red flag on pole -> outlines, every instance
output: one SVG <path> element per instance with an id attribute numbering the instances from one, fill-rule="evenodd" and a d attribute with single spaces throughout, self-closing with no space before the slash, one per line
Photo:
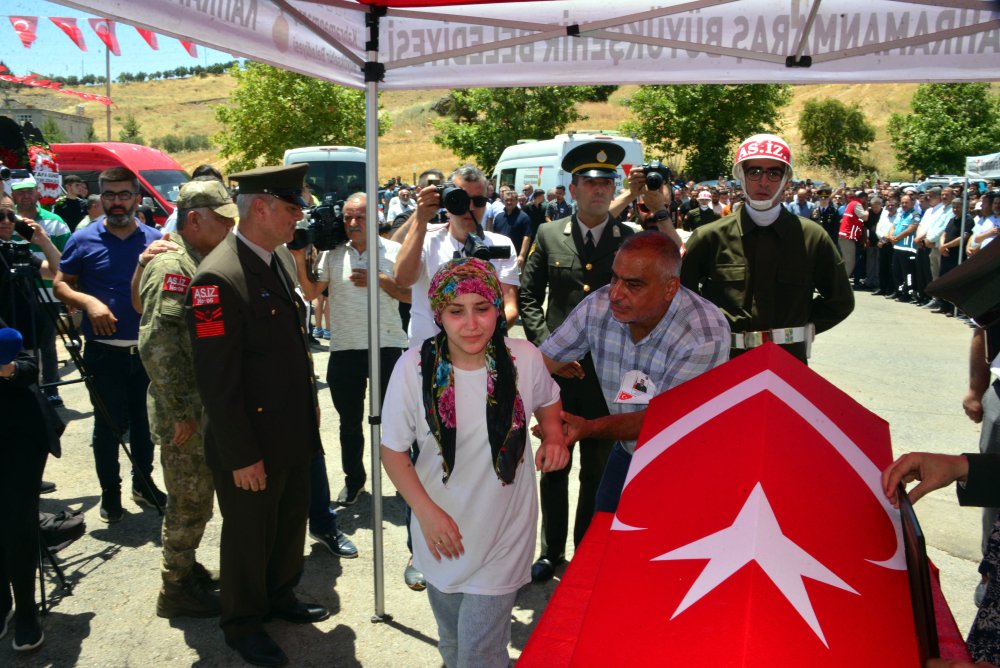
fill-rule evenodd
<path id="1" fill-rule="evenodd" d="M 151 30 L 135 27 L 136 30 L 153 50 L 158 50 L 158 42 L 157 35 Z"/>
<path id="2" fill-rule="evenodd" d="M 87 47 L 83 35 L 82 30 L 78 27 L 76 18 L 58 17 L 49 17 L 51 21 L 65 33 L 81 51 L 87 51 Z"/>
<path id="3" fill-rule="evenodd" d="M 194 43 L 182 40 L 179 40 L 182 45 L 191 57 L 197 57 L 197 47 Z"/>
<path id="4" fill-rule="evenodd" d="M 27 16 L 9 16 L 10 20 L 13 27 L 25 48 L 30 48 L 36 37 L 37 23 L 38 21 L 37 17 Z"/>
<path id="5" fill-rule="evenodd" d="M 107 47 L 111 53 L 117 56 L 121 55 L 117 38 L 115 34 L 115 24 L 112 20 L 101 18 L 90 18 L 88 20 L 95 33 Z"/>

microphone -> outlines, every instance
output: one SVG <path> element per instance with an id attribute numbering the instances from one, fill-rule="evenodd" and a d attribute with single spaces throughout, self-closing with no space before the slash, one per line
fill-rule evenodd
<path id="1" fill-rule="evenodd" d="M 0 365 L 5 365 L 13 361 L 17 354 L 22 350 L 23 338 L 21 334 L 17 329 L 9 328 L 0 328 Z"/>

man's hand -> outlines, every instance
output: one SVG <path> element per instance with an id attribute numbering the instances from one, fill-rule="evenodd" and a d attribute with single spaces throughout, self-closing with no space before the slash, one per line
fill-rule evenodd
<path id="1" fill-rule="evenodd" d="M 970 420 L 977 424 L 981 423 L 983 418 L 983 408 L 980 395 L 970 389 L 963 401 L 963 409 Z"/>
<path id="2" fill-rule="evenodd" d="M 367 276 L 368 274 L 367 269 L 360 268 L 352 269 L 349 279 L 354 286 L 362 288 L 367 287 Z M 380 274 L 381 279 L 382 274 Z"/>
<path id="3" fill-rule="evenodd" d="M 632 169 L 629 174 L 628 179 L 628 188 L 633 198 L 636 198 L 642 192 L 646 185 L 646 175 L 641 169 Z"/>
<path id="4" fill-rule="evenodd" d="M 155 240 L 147 247 L 143 251 L 140 255 L 138 261 L 140 266 L 145 267 L 155 256 L 164 252 L 179 250 L 180 246 L 170 240 L 170 233 L 168 232 L 160 239 Z"/>
<path id="5" fill-rule="evenodd" d="M 415 221 L 425 225 L 436 215 L 441 205 L 440 195 L 437 190 L 437 186 L 432 185 L 424 188 L 418 191 L 416 199 L 417 203 L 417 208 L 414 212 Z"/>
<path id="6" fill-rule="evenodd" d="M 565 443 L 567 447 L 589 436 L 590 434 L 590 421 L 586 419 L 572 414 L 565 411 L 560 411 L 560 417 L 563 421 L 563 426 L 565 438 Z"/>
<path id="7" fill-rule="evenodd" d="M 234 483 L 238 488 L 248 491 L 264 491 L 266 488 L 266 474 L 263 459 L 249 466 L 232 471 Z"/>
<path id="8" fill-rule="evenodd" d="M 198 421 L 193 418 L 183 421 L 174 423 L 174 433 L 171 441 L 173 445 L 180 445 L 187 441 L 197 430 L 198 426 Z"/>
<path id="9" fill-rule="evenodd" d="M 572 361 L 553 371 L 553 374 L 563 378 L 571 379 L 574 378 L 581 379 L 585 377 L 585 372 L 578 361 Z"/>
<path id="10" fill-rule="evenodd" d="M 929 492 L 946 486 L 957 480 L 963 481 L 967 478 L 969 469 L 968 460 L 963 455 L 949 455 L 917 452 L 903 455 L 883 471 L 882 476 L 883 491 L 894 507 L 899 507 L 896 495 L 897 486 L 901 483 L 906 484 L 916 480 L 920 483 L 907 493 L 910 502 L 914 503 Z"/>
<path id="11" fill-rule="evenodd" d="M 94 298 L 88 304 L 85 309 L 88 319 L 97 335 L 109 337 L 115 335 L 117 319 L 108 307 L 102 302 Z"/>
<path id="12" fill-rule="evenodd" d="M 940 248 L 940 252 L 942 256 L 949 256 L 950 254 L 950 249 L 947 247 L 942 245 Z"/>

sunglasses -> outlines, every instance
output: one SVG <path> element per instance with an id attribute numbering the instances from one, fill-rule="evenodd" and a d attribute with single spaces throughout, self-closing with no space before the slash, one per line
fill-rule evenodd
<path id="1" fill-rule="evenodd" d="M 489 199 L 484 196 L 475 196 L 470 198 L 470 203 L 477 208 L 483 208 L 489 203 Z"/>

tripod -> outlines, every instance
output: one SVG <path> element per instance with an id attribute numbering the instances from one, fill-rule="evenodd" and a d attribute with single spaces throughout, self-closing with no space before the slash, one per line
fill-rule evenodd
<path id="1" fill-rule="evenodd" d="M 61 587 L 68 595 L 72 593 L 72 587 L 67 581 L 64 572 L 57 562 L 49 547 L 45 544 L 44 539 L 40 533 L 38 541 L 39 552 L 38 561 L 38 572 L 41 615 L 47 614 L 50 608 L 46 594 L 44 572 L 44 564 L 46 560 L 52 568 L 58 580 Z"/>

